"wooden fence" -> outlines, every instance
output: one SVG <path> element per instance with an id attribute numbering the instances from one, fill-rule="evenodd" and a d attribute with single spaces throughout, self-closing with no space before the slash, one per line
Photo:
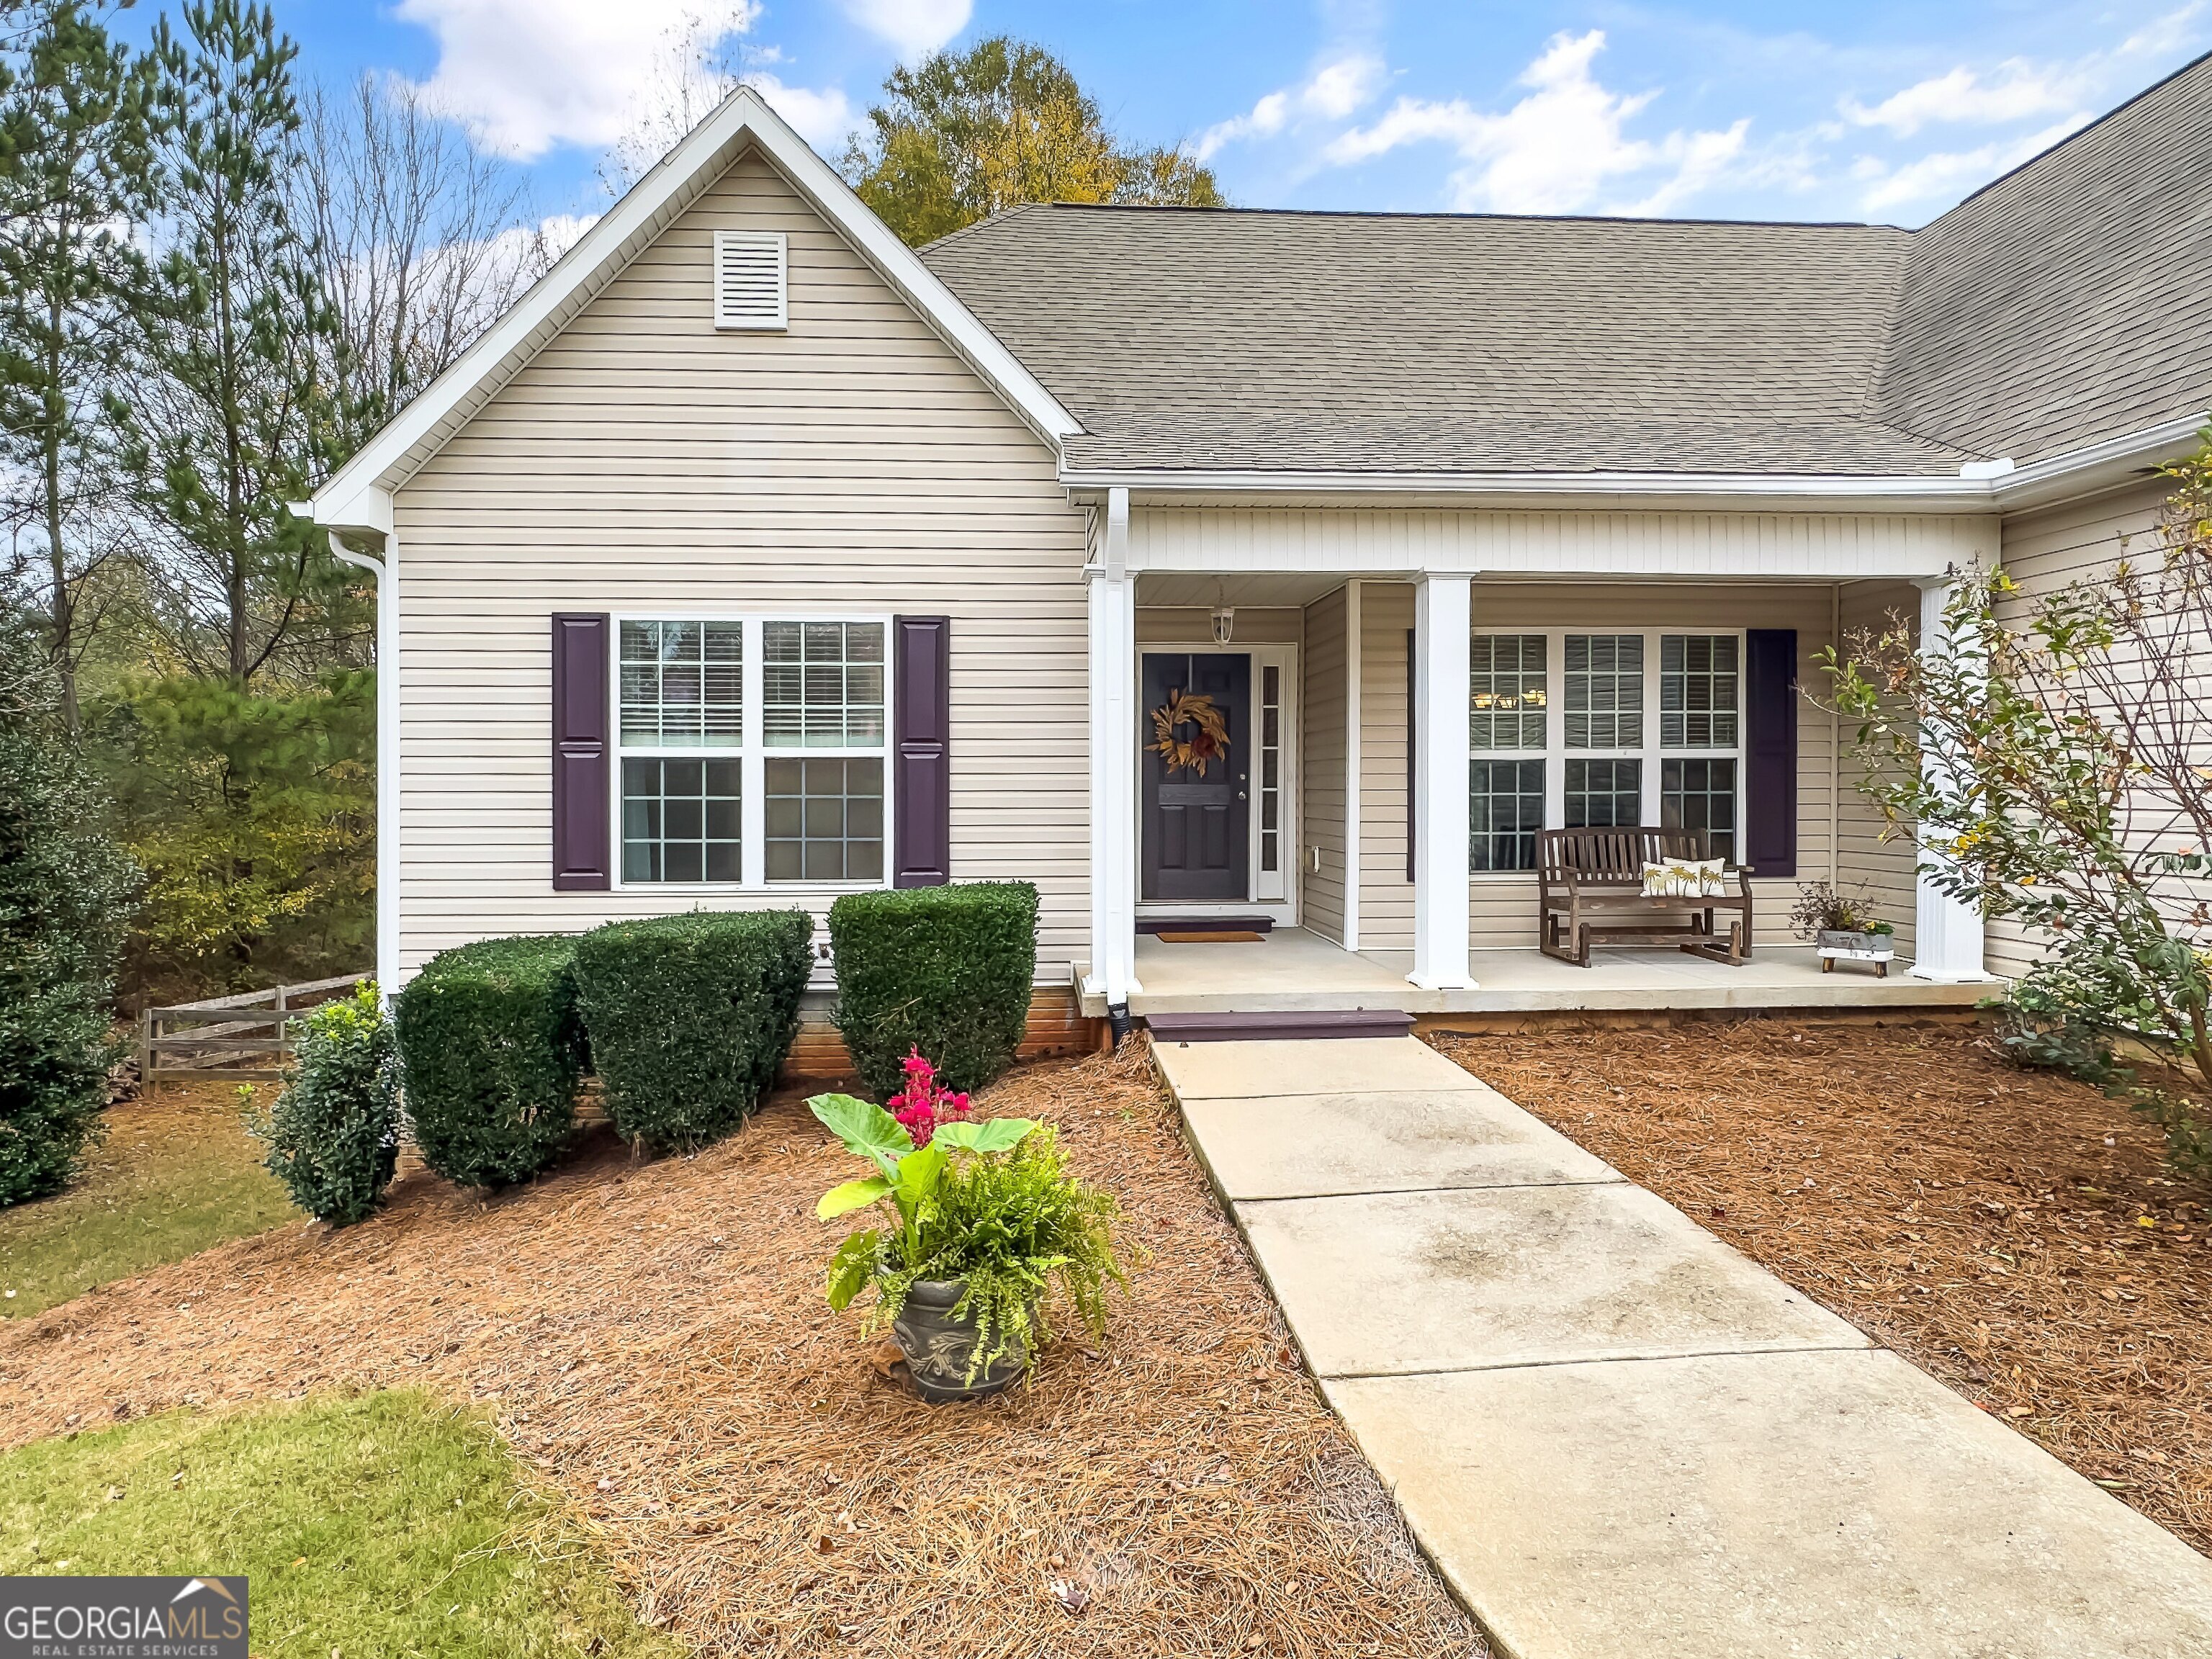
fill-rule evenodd
<path id="1" fill-rule="evenodd" d="M 165 1007 L 147 1007 L 139 1015 L 139 1055 L 142 1087 L 163 1080 L 272 1081 L 279 1079 L 294 1048 L 290 1026 L 295 1015 L 336 995 L 349 993 L 370 975 L 362 973 Z"/>

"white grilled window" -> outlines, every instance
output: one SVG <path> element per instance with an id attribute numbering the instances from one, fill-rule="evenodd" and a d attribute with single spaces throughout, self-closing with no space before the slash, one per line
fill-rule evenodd
<path id="1" fill-rule="evenodd" d="M 725 230 L 714 233 L 715 326 L 726 330 L 781 331 L 787 327 L 787 239 L 783 233 Z"/>

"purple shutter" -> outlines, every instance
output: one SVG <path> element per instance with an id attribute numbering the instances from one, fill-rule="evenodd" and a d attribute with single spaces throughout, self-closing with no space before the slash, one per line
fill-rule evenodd
<path id="1" fill-rule="evenodd" d="M 1751 629 L 1746 635 L 1747 742 L 1746 832 L 1740 860 L 1762 878 L 1796 875 L 1798 804 L 1798 691 L 1796 681 L 1798 637 L 1795 629 Z"/>
<path id="2" fill-rule="evenodd" d="M 609 730 L 609 674 L 611 618 L 605 614 L 562 613 L 551 617 L 552 778 L 552 885 L 556 891 L 605 890 L 611 886 L 611 823 Z"/>
<path id="3" fill-rule="evenodd" d="M 944 884 L 950 881 L 951 800 L 950 797 L 949 617 L 894 617 L 893 885 L 901 889 Z"/>

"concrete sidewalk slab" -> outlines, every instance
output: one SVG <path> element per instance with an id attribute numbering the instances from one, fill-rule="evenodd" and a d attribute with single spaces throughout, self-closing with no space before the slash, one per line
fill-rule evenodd
<path id="1" fill-rule="evenodd" d="M 1642 1188 L 1620 1182 L 1242 1202 L 1237 1212 L 1259 1263 L 1316 1371 L 1326 1378 L 1790 1348 L 1866 1347 L 1869 1340 L 1853 1327 L 1790 1288 Z"/>
<path id="2" fill-rule="evenodd" d="M 1152 1055 L 1178 1102 L 1203 1098 L 1266 1097 L 1374 1091 L 1443 1092 L 1486 1091 L 1486 1086 L 1434 1050 L 1410 1037 L 1155 1043 Z"/>
<path id="3" fill-rule="evenodd" d="M 1474 1091 L 1371 1092 L 1187 1100 L 1183 1112 L 1220 1192 L 1233 1200 L 1272 1199 L 1352 1193 L 1615 1181 L 1622 1178 L 1606 1164 L 1486 1086 Z"/>
<path id="4" fill-rule="evenodd" d="M 1893 1354 L 1873 1349 L 1540 1367 L 1326 1383 L 1326 1391 L 1401 1503 L 1424 1545 L 1510 1659 L 2199 1659 L 2212 1651 L 2212 1563 Z"/>

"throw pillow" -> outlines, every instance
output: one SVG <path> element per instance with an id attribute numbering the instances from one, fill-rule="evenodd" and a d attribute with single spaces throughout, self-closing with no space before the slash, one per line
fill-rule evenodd
<path id="1" fill-rule="evenodd" d="M 1642 867 L 1642 891 L 1644 896 L 1672 897 L 1694 897 L 1700 892 L 1701 877 L 1696 865 L 1679 860 L 1669 860 L 1662 863 L 1644 863 Z"/>
<path id="2" fill-rule="evenodd" d="M 1698 884 L 1692 890 L 1704 896 L 1726 896 L 1730 890 L 1726 872 L 1724 858 L 1715 858 L 1694 862 Z"/>

